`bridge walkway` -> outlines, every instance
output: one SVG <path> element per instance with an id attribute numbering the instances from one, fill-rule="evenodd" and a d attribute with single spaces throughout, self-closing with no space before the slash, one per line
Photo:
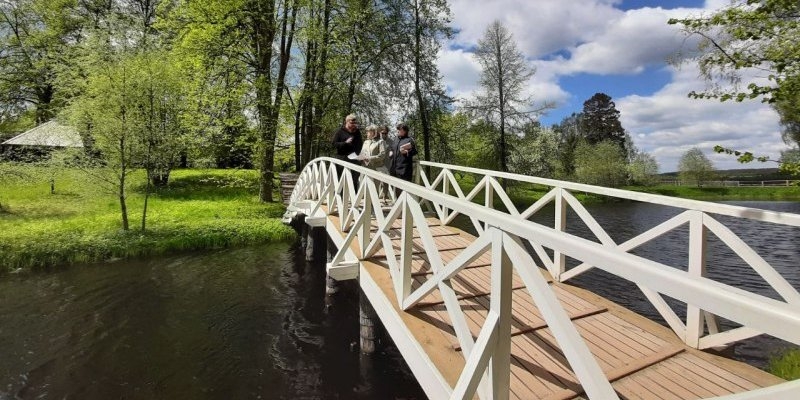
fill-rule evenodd
<path id="1" fill-rule="evenodd" d="M 301 215 L 308 226 L 324 229 L 337 249 L 325 267 L 333 280 L 355 279 L 426 394 L 432 399 L 580 398 L 605 399 L 691 399 L 719 397 L 731 400 L 796 399 L 800 393 L 800 380 L 787 382 L 748 365 L 702 351 L 765 333 L 800 346 L 800 299 L 794 265 L 782 265 L 772 256 L 773 265 L 726 224 L 753 220 L 759 235 L 788 235 L 773 226 L 800 229 L 800 215 L 730 205 L 709 203 L 424 161 L 418 185 L 334 159 L 320 158 L 307 165 L 296 182 L 284 222 Z M 581 192 L 670 208 L 669 213 L 659 211 L 654 225 L 622 226 L 630 231 L 620 236 L 613 225 L 602 225 L 572 193 Z M 566 281 L 595 268 L 628 283 L 667 322 L 665 327 Z M 637 248 L 652 243 L 663 249 L 662 237 L 679 237 L 668 260 L 656 260 L 633 252 Z M 547 191 L 532 204 L 515 204 L 501 183 L 513 182 L 517 190 Z M 720 271 L 748 278 L 739 286 L 720 280 Z M 472 224 L 470 233 L 451 226 L 459 215 Z M 588 228 L 581 236 L 570 231 L 567 218 Z M 390 193 L 389 202 L 380 199 L 381 193 Z"/>
<path id="2" fill-rule="evenodd" d="M 772 375 L 742 363 L 688 347 L 667 328 L 590 292 L 568 284 L 553 282 L 546 270 L 540 270 L 547 278 L 549 284 L 620 397 L 627 399 L 697 399 L 742 392 L 774 385 L 784 381 Z M 515 271 L 512 282 L 513 320 L 511 334 L 511 369 L 510 398 L 527 399 L 564 399 L 583 398 L 584 392 L 540 312 L 526 293 L 524 284 Z M 374 256 L 362 262 L 361 285 L 367 280 L 374 282 L 384 297 L 381 301 L 391 303 L 392 308 L 451 386 L 455 386 L 466 363 L 439 291 L 432 292 L 410 310 L 404 312 L 397 303 L 385 251 L 379 250 Z M 473 261 L 451 280 L 473 337 L 477 338 L 489 312 L 491 277 L 491 249 Z M 473 235 L 451 226 L 443 226 L 438 219 L 429 217 L 428 222 L 443 261 L 448 263 L 476 239 Z M 433 272 L 415 228 L 412 264 L 412 291 L 420 287 Z M 401 236 L 400 221 L 396 221 L 389 232 L 395 251 L 399 252 Z M 337 214 L 331 214 L 329 225 L 343 238 L 347 233 L 338 229 L 340 222 Z M 353 240 L 352 249 L 358 255 L 358 244 Z M 378 230 L 377 223 L 372 222 L 372 231 Z"/>

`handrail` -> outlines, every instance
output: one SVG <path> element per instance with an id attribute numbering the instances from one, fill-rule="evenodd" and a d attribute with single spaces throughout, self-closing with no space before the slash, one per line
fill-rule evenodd
<path id="1" fill-rule="evenodd" d="M 800 227 L 800 214 L 789 214 L 753 208 L 707 202 L 655 194 L 644 193 L 572 182 L 528 176 L 524 175 L 445 164 L 426 161 L 420 161 L 420 166 L 429 166 L 442 169 L 469 173 L 553 187 L 559 187 L 564 189 L 644 202 L 700 211 L 710 213 L 777 223 Z"/>
<path id="2" fill-rule="evenodd" d="M 422 171 L 423 187 L 333 158 L 317 158 L 301 172 L 290 203 L 311 202 L 304 212 L 315 212 L 325 203 L 329 213 L 339 213 L 341 230 L 348 233 L 339 251 L 327 267 L 335 270 L 340 264 L 368 259 L 382 246 L 386 254 L 398 304 L 406 310 L 432 291 L 439 290 L 468 363 L 452 393 L 459 398 L 471 398 L 476 391 L 485 398 L 499 386 L 488 382 L 508 382 L 508 366 L 497 360 L 508 359 L 510 309 L 508 305 L 511 269 L 520 276 L 589 397 L 614 399 L 616 395 L 566 313 L 558 302 L 522 241 L 528 242 L 552 272 L 564 255 L 583 262 L 583 270 L 596 267 L 637 284 L 656 306 L 670 308 L 663 301 L 662 294 L 688 304 L 687 321 L 684 325 L 672 311 L 664 318 L 687 344 L 697 347 L 721 340 L 732 341 L 759 331 L 800 345 L 800 294 L 748 247 L 737 250 L 786 299 L 782 302 L 703 277 L 704 241 L 690 243 L 690 263 L 688 272 L 629 253 L 631 249 L 678 226 L 690 224 L 690 240 L 704 238 L 706 229 L 712 231 L 730 245 L 741 246 L 740 239 L 705 213 L 713 213 L 755 218 L 760 214 L 769 222 L 782 222 L 785 214 L 733 206 L 716 207 L 700 202 L 557 181 L 434 163 L 422 163 L 442 170 L 432 183 Z M 567 190 L 576 190 L 674 206 L 677 202 L 689 210 L 625 243 L 617 245 Z M 449 280 L 473 260 L 490 249 L 492 253 L 492 289 L 490 313 L 477 340 L 473 339 Z M 441 260 L 422 211 L 423 204 L 431 205 L 445 223 L 455 214 L 468 215 L 479 229 L 476 241 L 447 264 Z M 495 178 L 512 179 L 555 187 L 553 191 L 520 214 L 512 205 L 507 213 L 492 208 L 495 193 L 509 207 L 510 202 Z M 415 226 L 434 274 L 422 286 L 411 291 L 412 230 Z M 572 207 L 599 237 L 599 243 L 564 232 L 565 207 Z M 557 202 L 556 223 L 553 229 L 526 219 L 549 201 Z M 384 214 L 377 196 L 377 186 L 381 181 L 403 190 L 389 211 Z M 464 195 L 452 174 L 453 170 L 481 174 L 485 177 L 468 195 Z M 711 315 L 718 315 L 743 325 L 737 330 L 720 333 Z M 387 232 L 395 221 L 401 221 L 401 245 L 396 255 Z M 347 250 L 354 239 L 358 240 L 360 252 L 354 260 L 348 260 Z M 484 189 L 485 205 L 470 202 Z M 351 171 L 359 172 L 363 178 L 357 187 Z M 554 251 L 553 259 L 547 261 L 545 249 Z M 369 228 L 374 218 L 379 229 L 374 232 Z M 789 217 L 795 227 L 800 225 L 800 218 Z M 556 270 L 554 276 L 563 276 L 570 271 Z M 706 323 L 711 335 L 701 337 Z M 457 195 L 447 194 L 451 186 Z"/>

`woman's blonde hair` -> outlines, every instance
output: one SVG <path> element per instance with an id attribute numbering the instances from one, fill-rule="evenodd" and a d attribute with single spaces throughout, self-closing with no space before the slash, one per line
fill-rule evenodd
<path id="1" fill-rule="evenodd" d="M 373 137 L 377 134 L 377 130 L 379 128 L 375 125 L 369 125 L 366 129 L 368 139 Z"/>

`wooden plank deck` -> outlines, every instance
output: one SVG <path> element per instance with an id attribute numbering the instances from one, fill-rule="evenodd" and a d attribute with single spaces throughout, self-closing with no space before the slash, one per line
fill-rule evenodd
<path id="1" fill-rule="evenodd" d="M 669 329 L 588 291 L 549 279 L 549 284 L 620 397 L 626 399 L 695 399 L 729 394 L 777 384 L 783 381 L 779 378 L 743 363 L 689 348 Z M 526 399 L 562 399 L 583 398 L 583 392 L 577 379 L 521 280 L 515 273 L 512 288 L 513 315 L 511 349 L 511 398 Z M 375 256 L 363 262 L 361 271 L 379 286 L 380 290 L 451 387 L 455 385 L 465 364 L 447 312 L 438 291 L 434 291 L 407 313 L 398 307 L 384 252 L 380 250 Z M 473 336 L 476 337 L 488 313 L 489 304 L 491 255 L 489 250 L 451 280 Z M 472 235 L 449 226 L 442 226 L 435 218 L 427 218 L 445 264 L 475 239 Z M 412 291 L 426 281 L 432 273 L 421 245 L 415 233 L 415 251 L 413 256 Z M 400 232 L 398 222 L 391 233 L 395 249 L 399 251 Z M 331 215 L 328 221 L 338 228 L 339 222 L 337 215 Z M 357 252 L 355 240 L 351 246 Z"/>

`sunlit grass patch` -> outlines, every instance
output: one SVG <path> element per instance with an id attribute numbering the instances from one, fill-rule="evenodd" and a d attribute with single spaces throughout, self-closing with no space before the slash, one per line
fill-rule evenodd
<path id="1" fill-rule="evenodd" d="M 181 170 L 173 172 L 169 186 L 154 191 L 149 200 L 145 232 L 140 231 L 144 184 L 133 185 L 127 200 L 130 231 L 122 231 L 119 200 L 113 192 L 82 171 L 63 169 L 52 175 L 56 189 L 51 195 L 48 175 L 34 168 L 26 167 L 26 179 L 16 179 L 5 185 L 0 197 L 4 210 L 0 215 L 0 272 L 147 255 L 153 255 L 182 250 L 211 249 L 290 239 L 295 233 L 279 221 L 285 207 L 278 203 L 263 204 L 258 201 L 258 176 L 255 171 L 215 170 Z M 141 176 L 133 175 L 130 181 L 141 182 Z"/>

